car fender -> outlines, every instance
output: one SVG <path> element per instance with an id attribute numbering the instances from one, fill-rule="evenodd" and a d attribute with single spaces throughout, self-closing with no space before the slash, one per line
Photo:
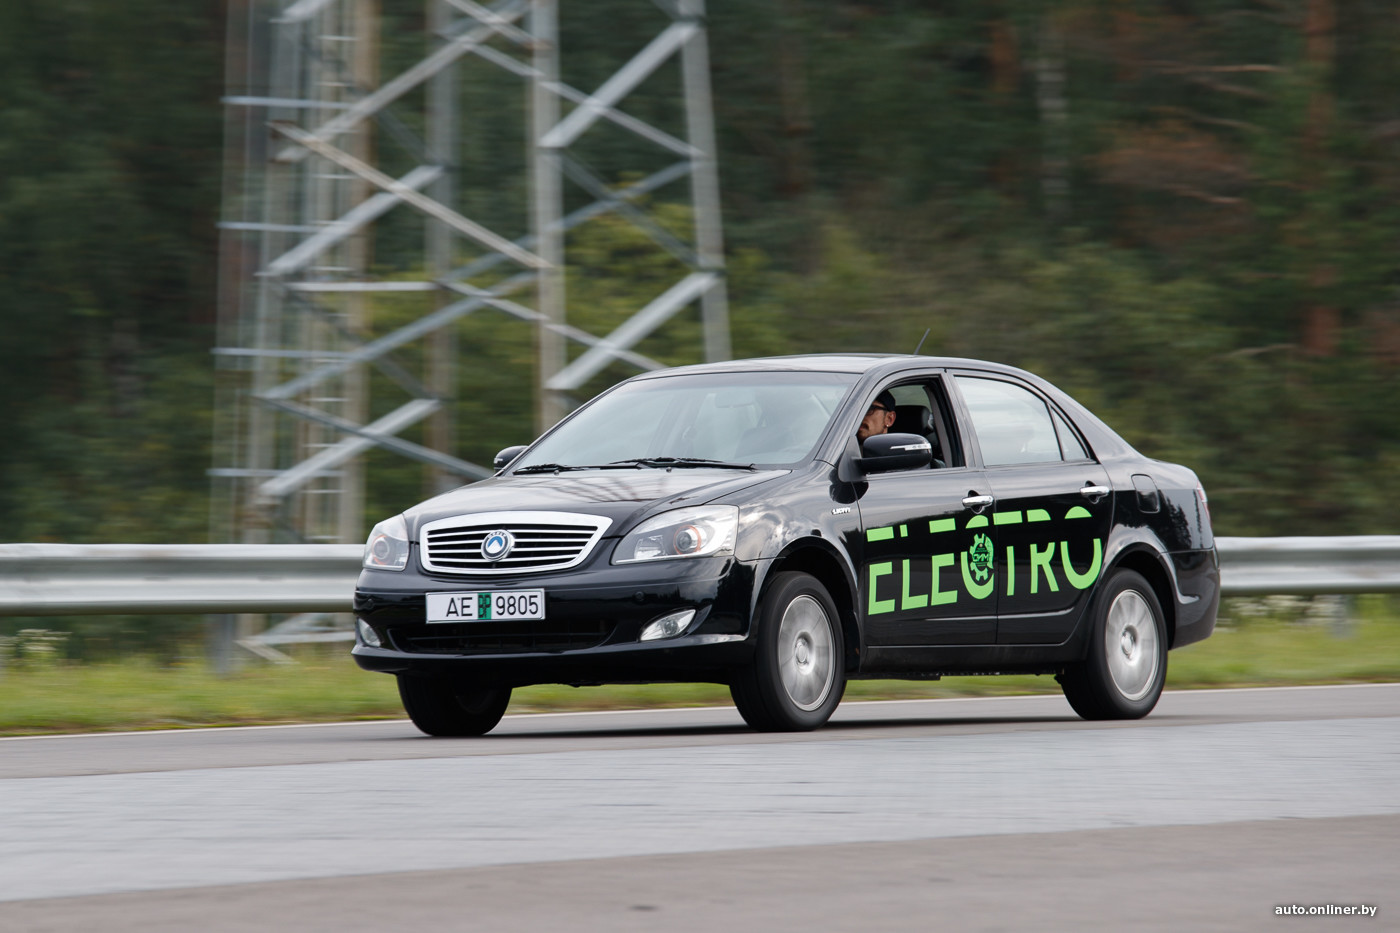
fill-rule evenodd
<path id="1" fill-rule="evenodd" d="M 858 591 L 854 566 L 845 552 L 824 537 L 804 536 L 788 542 L 773 558 L 756 562 L 750 614 L 750 634 L 757 619 L 761 599 L 769 583 L 777 574 L 789 571 L 804 572 L 814 577 L 826 588 L 837 608 L 845 642 L 847 671 L 857 670 L 865 647 L 864 633 L 855 601 Z"/>
<path id="2" fill-rule="evenodd" d="M 780 495 L 741 505 L 735 557 L 754 566 L 755 578 L 750 600 L 750 631 L 757 616 L 761 597 L 772 575 L 789 569 L 810 573 L 826 586 L 838 608 L 846 637 L 848 665 L 860 659 L 863 640 L 856 604 L 858 574 L 846 545 L 861 533 L 854 488 L 836 478 L 834 467 L 819 462 L 813 471 L 793 478 Z"/>
<path id="3" fill-rule="evenodd" d="M 1086 620 L 1092 616 L 1092 608 L 1104 581 L 1119 567 L 1130 565 L 1153 584 L 1164 612 L 1170 641 L 1179 607 L 1191 598 L 1182 593 L 1174 566 L 1162 541 L 1149 527 L 1119 525 L 1112 530 L 1105 551 L 1104 568 L 1078 629 L 1087 631 Z"/>

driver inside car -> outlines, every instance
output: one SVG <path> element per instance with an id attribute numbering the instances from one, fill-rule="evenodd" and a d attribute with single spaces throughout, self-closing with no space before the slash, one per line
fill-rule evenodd
<path id="1" fill-rule="evenodd" d="M 895 407 L 895 400 L 890 392 L 886 390 L 879 394 L 866 413 L 856 433 L 857 440 L 863 443 L 870 436 L 888 433 L 896 418 Z"/>

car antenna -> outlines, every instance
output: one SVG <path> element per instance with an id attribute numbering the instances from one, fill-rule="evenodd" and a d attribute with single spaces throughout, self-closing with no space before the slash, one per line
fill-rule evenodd
<path id="1" fill-rule="evenodd" d="M 920 340 L 914 352 L 914 355 L 918 355 L 921 348 L 932 328 L 927 328 L 923 336 Z"/>

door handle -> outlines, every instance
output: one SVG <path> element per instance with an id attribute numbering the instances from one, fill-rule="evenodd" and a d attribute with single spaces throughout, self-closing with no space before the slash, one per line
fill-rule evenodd
<path id="1" fill-rule="evenodd" d="M 994 503 L 994 497 L 990 495 L 978 495 L 974 493 L 960 500 L 965 507 L 975 512 L 979 513 Z"/>
<path id="2" fill-rule="evenodd" d="M 1099 485 L 1086 485 L 1080 489 L 1081 495 L 1092 500 L 1096 500 L 1110 494 L 1110 487 Z"/>

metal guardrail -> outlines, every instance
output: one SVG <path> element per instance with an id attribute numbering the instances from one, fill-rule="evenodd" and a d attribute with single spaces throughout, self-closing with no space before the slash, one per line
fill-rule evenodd
<path id="1" fill-rule="evenodd" d="M 362 545 L 266 545 L 0 544 L 0 616 L 181 613 L 185 614 L 348 612 L 363 550 Z"/>
<path id="2" fill-rule="evenodd" d="M 0 544 L 0 616 L 180 613 L 196 614 L 348 612 L 362 553 L 361 545 L 130 545 Z M 1368 536 L 1364 537 L 1216 538 L 1222 564 L 1222 588 L 1225 596 L 1285 594 L 1308 595 L 1400 592 L 1400 536 Z"/>
<path id="3" fill-rule="evenodd" d="M 1225 596 L 1359 594 L 1400 592 L 1400 536 L 1352 536 L 1348 537 L 1289 537 L 1271 538 L 1217 537 L 1216 543 L 1221 559 L 1222 591 Z"/>

